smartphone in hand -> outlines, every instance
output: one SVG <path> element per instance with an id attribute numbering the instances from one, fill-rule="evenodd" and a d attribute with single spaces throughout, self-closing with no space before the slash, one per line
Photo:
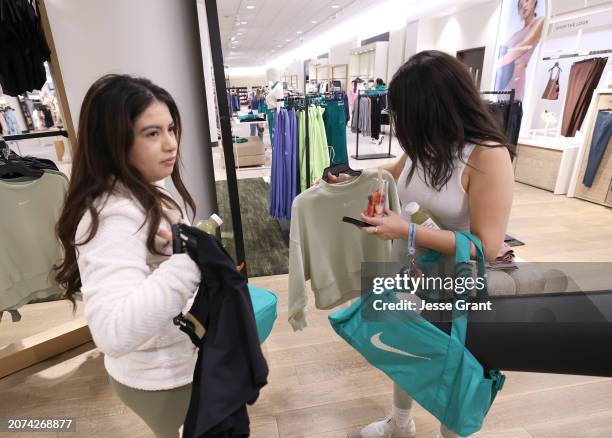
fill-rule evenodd
<path id="1" fill-rule="evenodd" d="M 373 225 L 368 223 L 357 219 L 351 218 L 353 217 L 344 216 L 341 221 L 351 224 L 355 225 L 359 227 L 371 227 L 375 225 Z"/>

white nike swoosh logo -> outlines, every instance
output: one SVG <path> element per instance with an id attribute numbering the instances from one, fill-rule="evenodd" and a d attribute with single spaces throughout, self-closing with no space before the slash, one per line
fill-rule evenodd
<path id="1" fill-rule="evenodd" d="M 374 334 L 371 338 L 371 342 L 373 346 L 381 350 L 405 356 L 410 357 L 427 360 L 431 360 L 431 358 L 421 356 L 409 353 L 398 349 L 393 347 L 386 344 L 380 339 L 382 332 L 378 332 L 380 333 Z"/>

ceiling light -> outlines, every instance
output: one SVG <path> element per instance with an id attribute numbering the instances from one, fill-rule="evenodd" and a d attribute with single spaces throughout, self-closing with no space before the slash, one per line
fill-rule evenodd
<path id="1" fill-rule="evenodd" d="M 301 31 L 296 31 L 296 34 L 300 34 L 303 32 Z"/>
<path id="2" fill-rule="evenodd" d="M 235 37 L 231 37 L 231 40 L 234 41 L 235 39 Z"/>
<path id="3" fill-rule="evenodd" d="M 248 23 L 246 21 L 242 21 L 241 23 L 242 25 L 246 25 Z"/>
<path id="4" fill-rule="evenodd" d="M 290 42 L 291 40 L 290 39 L 286 39 L 286 42 Z"/>
<path id="5" fill-rule="evenodd" d="M 241 36 L 244 34 L 240 32 L 239 33 L 238 31 L 237 36 Z"/>
<path id="6" fill-rule="evenodd" d="M 317 21 L 316 20 L 312 20 L 311 23 L 313 24 L 317 24 Z"/>
<path id="7" fill-rule="evenodd" d="M 331 7 L 334 9 L 337 9 L 341 6 L 337 5 L 332 5 Z"/>
<path id="8" fill-rule="evenodd" d="M 249 5 L 245 8 L 249 9 L 253 9 L 256 7 L 252 5 Z"/>

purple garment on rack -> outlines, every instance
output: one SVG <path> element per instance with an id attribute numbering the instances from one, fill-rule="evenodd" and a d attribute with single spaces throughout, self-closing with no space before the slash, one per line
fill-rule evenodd
<path id="1" fill-rule="evenodd" d="M 271 216 L 277 219 L 290 219 L 292 202 L 298 193 L 298 172 L 297 129 L 296 113 L 293 109 L 287 110 L 283 108 L 276 114 L 274 126 L 275 132 L 273 143 L 272 156 L 271 177 L 269 191 L 269 212 Z"/>
<path id="2" fill-rule="evenodd" d="M 298 194 L 298 159 L 299 161 L 298 146 L 297 115 L 294 109 L 290 109 L 288 112 L 288 135 L 289 133 L 286 154 L 287 159 L 286 162 L 288 171 L 287 174 L 287 198 L 285 206 L 286 218 L 291 219 L 291 210 L 293 201 Z"/>

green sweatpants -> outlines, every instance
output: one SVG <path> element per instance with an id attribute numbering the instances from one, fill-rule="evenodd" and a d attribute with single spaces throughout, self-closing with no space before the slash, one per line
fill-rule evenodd
<path id="1" fill-rule="evenodd" d="M 149 427 L 153 432 L 157 438 L 179 438 L 179 428 L 183 425 L 187 412 L 191 394 L 191 384 L 167 390 L 151 391 L 137 389 L 129 387 L 118 382 L 109 375 L 109 380 L 116 393 L 122 402 L 140 417 Z"/>

